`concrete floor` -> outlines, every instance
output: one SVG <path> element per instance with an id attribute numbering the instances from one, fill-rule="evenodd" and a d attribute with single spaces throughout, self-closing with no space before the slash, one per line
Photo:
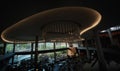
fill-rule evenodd
<path id="1" fill-rule="evenodd" d="M 92 67 L 91 68 L 91 63 L 85 63 L 83 66 L 84 71 L 99 71 L 98 61 L 97 63 L 96 61 L 96 64 Z M 120 64 L 116 63 L 115 61 L 111 61 L 109 65 L 107 65 L 107 70 L 110 71 L 120 71 Z"/>

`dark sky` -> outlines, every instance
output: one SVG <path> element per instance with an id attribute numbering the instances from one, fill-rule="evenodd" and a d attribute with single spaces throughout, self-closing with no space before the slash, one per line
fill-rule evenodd
<path id="1" fill-rule="evenodd" d="M 39 12 L 49 9 L 58 7 L 67 6 L 82 6 L 91 8 L 95 9 L 102 14 L 102 17 L 101 26 L 106 26 L 110 27 L 108 26 L 118 25 L 120 24 L 119 19 L 120 21 L 119 14 L 119 3 L 118 1 L 120 0 L 54 0 L 56 1 L 50 0 L 13 0 L 15 1 L 11 0 L 1 0 L 0 3 L 0 33 L 6 28 L 11 25 L 14 24 L 19 21 L 22 20 L 22 19 L 32 15 Z"/>

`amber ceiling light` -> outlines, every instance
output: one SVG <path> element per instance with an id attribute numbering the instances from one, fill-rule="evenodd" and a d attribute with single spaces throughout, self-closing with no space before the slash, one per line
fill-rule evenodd
<path id="1" fill-rule="evenodd" d="M 44 26 L 48 25 L 49 23 L 49 25 L 55 23 L 53 24 L 64 23 L 68 23 L 69 25 L 69 23 L 77 25 L 81 25 L 77 27 L 79 27 L 79 30 L 75 30 L 78 31 L 79 35 L 81 35 L 87 31 L 91 29 L 97 25 L 98 25 L 101 19 L 101 17 L 100 13 L 93 9 L 84 7 L 59 7 L 61 8 L 57 8 L 44 11 L 38 13 L 28 17 L 7 28 L 7 29 L 3 31 L 1 36 L 4 41 L 9 42 L 18 42 L 25 41 L 23 42 L 29 41 L 33 41 L 35 40 L 35 36 L 39 36 L 39 40 L 43 40 L 43 39 L 42 35 Z M 65 20 L 65 22 L 64 21 L 60 22 L 62 21 L 60 20 Z M 56 22 L 57 20 L 57 23 Z"/>

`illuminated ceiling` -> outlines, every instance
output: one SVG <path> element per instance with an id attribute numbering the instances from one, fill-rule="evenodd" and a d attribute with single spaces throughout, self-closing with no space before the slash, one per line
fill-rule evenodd
<path id="1" fill-rule="evenodd" d="M 81 35 L 87 31 L 91 29 L 97 25 L 98 25 L 101 19 L 101 17 L 100 13 L 93 9 L 85 7 L 62 7 L 58 8 L 47 10 L 41 12 L 28 17 L 20 21 L 3 31 L 2 35 L 1 36 L 4 41 L 9 42 L 15 42 L 30 41 L 34 41 L 36 36 L 39 36 L 39 40 L 44 40 L 43 31 L 43 29 L 44 31 L 47 25 L 47 30 L 46 34 L 48 31 L 48 30 L 60 30 L 56 32 L 60 33 L 62 32 L 60 32 L 62 28 L 63 30 L 62 33 L 66 35 L 65 30 L 66 30 L 67 33 L 71 32 L 71 29 L 68 29 L 74 27 L 72 28 L 76 29 L 74 28 L 78 28 L 78 30 L 74 30 L 73 32 L 73 29 L 72 29 L 72 33 Z M 63 27 L 66 23 L 66 28 L 67 27 L 70 27 L 67 29 L 63 29 L 62 27 L 60 29 L 60 24 L 61 26 L 63 25 Z M 49 35 L 49 38 L 51 39 L 54 37 Z M 52 32 L 55 33 L 55 31 L 50 31 L 48 32 Z M 58 23 L 65 23 L 61 25 L 61 24 Z M 59 37 L 55 37 L 55 38 L 59 38 L 60 36 Z M 69 26 L 70 24 L 71 26 L 71 27 Z M 78 26 L 78 27 L 75 26 L 79 25 Z M 47 35 L 45 36 L 48 37 Z M 50 29 L 49 27 L 50 25 Z M 54 34 L 56 35 L 58 34 Z"/>
<path id="2" fill-rule="evenodd" d="M 49 0 L 40 0 L 36 1 L 32 0 L 28 1 L 27 0 L 21 1 L 13 1 L 9 0 L 11 1 L 2 0 L 0 3 L 0 10 L 1 8 L 0 15 L 0 35 L 2 34 L 2 30 L 3 31 L 8 27 L 27 17 L 40 12 L 47 10 L 56 8 L 60 7 L 75 6 L 82 7 L 86 7 L 91 8 L 96 10 L 102 15 L 102 19 L 100 23 L 97 27 L 90 31 L 92 32 L 93 30 L 97 30 L 101 31 L 105 29 L 107 29 L 111 27 L 120 25 L 119 16 L 120 16 L 119 9 L 119 5 L 120 5 L 118 1 L 120 0 L 57 0 L 53 1 Z M 92 38 L 89 36 L 92 36 L 90 32 L 90 35 L 87 31 L 88 34 L 85 33 L 86 38 Z M 1 38 L 0 37 L 0 42 L 3 42 Z"/>

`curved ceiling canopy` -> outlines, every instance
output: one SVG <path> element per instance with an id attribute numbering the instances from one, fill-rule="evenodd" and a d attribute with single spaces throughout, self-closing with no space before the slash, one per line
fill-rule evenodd
<path id="1" fill-rule="evenodd" d="M 100 13 L 93 9 L 84 7 L 60 7 L 62 8 L 57 8 L 44 11 L 41 12 L 28 17 L 7 28 L 7 29 L 3 31 L 1 36 L 4 41 L 9 42 L 20 42 L 25 41 L 23 42 L 29 41 L 33 41 L 35 40 L 35 36 L 39 36 L 39 40 L 43 40 L 44 38 L 49 39 L 51 39 L 55 37 L 61 37 L 56 35 L 66 36 L 72 34 L 74 34 L 78 36 L 78 35 L 82 35 L 85 32 L 96 26 L 100 22 L 101 18 L 101 17 Z M 53 35 L 49 35 L 52 33 Z M 53 36 L 54 34 L 56 36 Z"/>

